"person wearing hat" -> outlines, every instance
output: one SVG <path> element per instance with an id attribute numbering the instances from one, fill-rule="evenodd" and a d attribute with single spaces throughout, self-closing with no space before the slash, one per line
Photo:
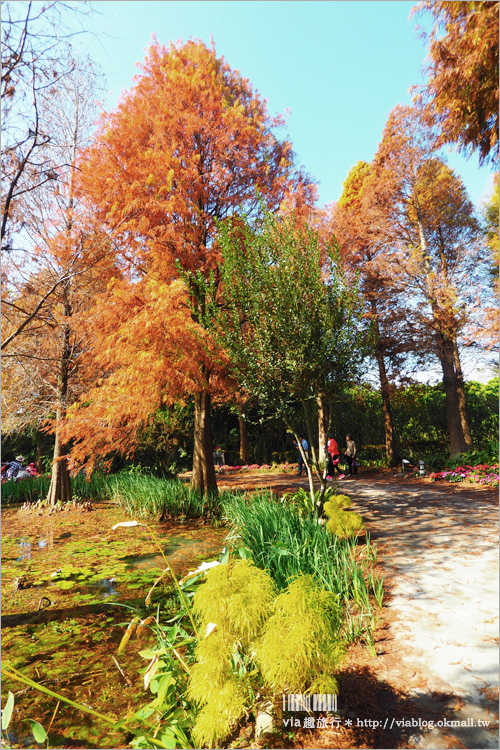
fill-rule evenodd
<path id="1" fill-rule="evenodd" d="M 21 455 L 16 457 L 14 461 L 10 462 L 8 465 L 5 476 L 6 476 L 6 479 L 15 479 L 20 471 L 22 470 L 22 463 L 25 458 Z"/>

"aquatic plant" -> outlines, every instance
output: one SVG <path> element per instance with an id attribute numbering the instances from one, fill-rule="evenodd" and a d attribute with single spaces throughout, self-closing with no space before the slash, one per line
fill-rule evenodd
<path id="1" fill-rule="evenodd" d="M 50 475 L 43 475 L 36 477 L 26 478 L 17 482 L 9 481 L 2 484 L 2 503 L 8 505 L 27 502 L 34 503 L 41 499 L 46 498 L 50 483 Z M 110 477 L 96 472 L 88 480 L 82 475 L 71 478 L 72 492 L 73 497 L 81 499 L 100 501 L 107 499 L 109 495 L 108 484 Z"/>
<path id="2" fill-rule="evenodd" d="M 215 519 L 220 515 L 220 499 L 216 496 L 192 489 L 190 485 L 178 480 L 169 480 L 151 476 L 123 472 L 108 477 L 108 486 L 110 497 L 122 507 L 130 515 L 142 518 L 161 519 L 174 518 L 179 519 L 194 519 L 198 518 Z"/>

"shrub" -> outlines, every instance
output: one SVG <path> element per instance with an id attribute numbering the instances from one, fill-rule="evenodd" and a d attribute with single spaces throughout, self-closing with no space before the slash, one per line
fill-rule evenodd
<path id="1" fill-rule="evenodd" d="M 216 623 L 220 632 L 231 635 L 236 640 L 246 644 L 255 638 L 268 614 L 271 603 L 275 597 L 276 591 L 274 584 L 268 573 L 256 567 L 251 561 L 243 560 L 234 564 L 230 562 L 216 567 L 210 571 L 206 583 L 198 589 L 194 597 L 193 611 L 199 619 L 202 630 L 210 623 Z"/>
<path id="2" fill-rule="evenodd" d="M 333 674 L 339 663 L 343 649 L 339 633 L 342 617 L 337 597 L 319 587 L 311 575 L 300 575 L 275 599 L 272 615 L 265 624 L 262 637 L 257 644 L 257 660 L 265 680 L 276 691 L 290 690 L 300 693 L 307 691 L 325 693 L 338 693 L 338 686 Z"/>
<path id="3" fill-rule="evenodd" d="M 365 527 L 361 516 L 352 511 L 344 509 L 350 507 L 352 503 L 351 499 L 345 495 L 334 495 L 324 504 L 324 511 L 328 518 L 326 528 L 329 533 L 339 538 L 351 538 L 357 535 Z"/>
<path id="4" fill-rule="evenodd" d="M 244 651 L 259 634 L 263 623 L 268 616 L 276 591 L 272 580 L 266 572 L 255 567 L 251 561 L 243 560 L 233 564 L 231 560 L 226 564 L 211 569 L 204 584 L 197 589 L 193 601 L 193 610 L 199 621 L 199 632 L 206 635 L 199 640 L 195 653 L 197 661 L 191 668 L 189 682 L 188 697 L 202 705 L 194 726 L 193 735 L 200 747 L 210 746 L 224 739 L 238 720 L 245 712 L 248 701 L 248 689 L 247 680 L 238 680 L 233 667 L 233 656 L 240 651 Z"/>
<path id="5" fill-rule="evenodd" d="M 254 702 L 257 688 L 262 692 L 262 680 L 272 692 L 285 690 L 337 693 L 338 689 L 334 674 L 342 654 L 341 609 L 337 597 L 321 588 L 310 575 L 300 576 L 278 595 L 271 577 L 248 560 L 230 561 L 209 570 L 206 582 L 199 587 L 194 596 L 193 609 L 199 621 L 200 638 L 195 651 L 196 662 L 190 669 L 187 697 L 201 706 L 193 726 L 193 737 L 199 747 L 219 746 Z"/>

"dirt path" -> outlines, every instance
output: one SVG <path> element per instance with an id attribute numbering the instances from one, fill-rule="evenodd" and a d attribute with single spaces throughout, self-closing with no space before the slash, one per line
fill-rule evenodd
<path id="1" fill-rule="evenodd" d="M 363 475 L 353 480 L 344 480 L 338 484 L 352 498 L 355 510 L 361 513 L 377 546 L 390 596 L 384 611 L 389 628 L 384 641 L 377 644 L 378 657 L 371 666 L 377 677 L 399 690 L 405 690 L 421 710 L 422 722 L 432 716 L 451 725 L 423 729 L 417 725 L 407 736 L 408 746 L 423 748 L 498 748 L 498 504 L 496 491 L 465 485 L 441 485 L 417 480 L 396 478 L 387 475 Z M 289 475 L 250 478 L 240 474 L 222 481 L 220 485 L 236 487 L 271 486 L 279 493 L 307 484 L 302 479 Z"/>

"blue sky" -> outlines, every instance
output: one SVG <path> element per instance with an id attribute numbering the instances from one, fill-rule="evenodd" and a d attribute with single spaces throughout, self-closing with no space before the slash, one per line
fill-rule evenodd
<path id="1" fill-rule="evenodd" d="M 397 103 L 410 103 L 409 87 L 420 82 L 427 48 L 415 30 L 417 22 L 424 26 L 428 21 L 425 17 L 408 19 L 414 3 L 401 0 L 367 1 L 250 1 L 132 0 L 117 2 L 93 2 L 92 24 L 97 36 L 80 38 L 81 47 L 99 62 L 107 78 L 106 109 L 114 109 L 120 92 L 129 88 L 154 32 L 161 43 L 198 38 L 208 44 L 213 36 L 218 55 L 223 55 L 232 68 L 240 70 L 267 101 L 271 114 L 289 110 L 286 130 L 300 163 L 319 183 L 320 205 L 339 199 L 346 173 L 359 160 L 371 161 L 390 111 Z M 462 177 L 474 202 L 478 204 L 489 190 L 492 176 L 487 168 L 478 169 L 477 158 L 466 160 L 450 149 L 446 154 L 449 163 Z"/>

